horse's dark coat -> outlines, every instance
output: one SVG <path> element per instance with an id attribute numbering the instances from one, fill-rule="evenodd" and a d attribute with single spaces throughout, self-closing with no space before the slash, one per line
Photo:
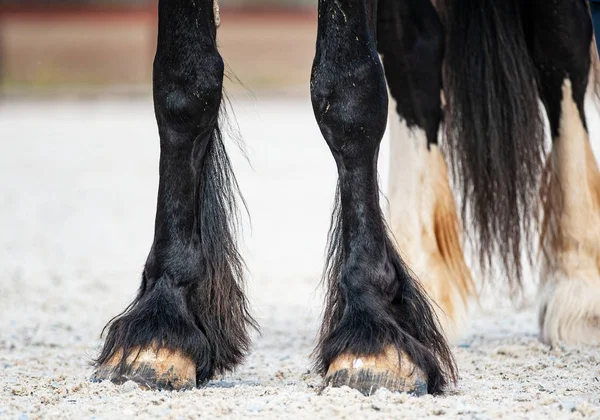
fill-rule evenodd
<path id="1" fill-rule="evenodd" d="M 392 118 L 402 118 L 410 128 L 419 128 L 424 130 L 429 144 L 437 144 L 439 127 L 442 115 L 441 97 L 442 87 L 442 63 L 444 55 L 444 31 L 438 15 L 429 0 L 408 0 L 404 1 L 386 0 L 379 0 L 377 48 L 381 55 L 390 92 L 397 103 L 397 115 Z"/>
<path id="2" fill-rule="evenodd" d="M 558 1 L 551 8 L 542 0 L 531 0 L 530 20 L 531 25 L 527 27 L 528 42 L 529 50 L 535 66 L 541 100 L 544 104 L 549 120 L 552 138 L 558 137 L 563 84 L 566 78 L 570 79 L 572 86 L 573 98 L 578 108 L 583 124 L 587 126 L 584 109 L 584 99 L 587 87 L 590 68 L 590 47 L 593 31 L 585 0 Z"/>

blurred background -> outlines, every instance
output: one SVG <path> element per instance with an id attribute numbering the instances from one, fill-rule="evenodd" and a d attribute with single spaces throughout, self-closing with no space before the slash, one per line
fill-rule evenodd
<path id="1" fill-rule="evenodd" d="M 156 39 L 157 0 L 1 0 L 0 5 L 0 87 L 2 96 L 73 95 L 144 95 L 151 93 L 151 71 Z M 313 55 L 316 32 L 316 0 L 220 0 L 222 24 L 218 34 L 220 49 L 228 67 L 228 90 L 248 89 L 254 92 L 291 93 L 307 92 L 310 67 Z"/>

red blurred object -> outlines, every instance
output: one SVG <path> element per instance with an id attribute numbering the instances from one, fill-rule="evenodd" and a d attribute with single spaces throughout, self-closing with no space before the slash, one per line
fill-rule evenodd
<path id="1" fill-rule="evenodd" d="M 0 86 L 3 92 L 32 93 L 63 91 L 76 92 L 135 92 L 150 93 L 152 65 L 155 50 L 157 19 L 157 1 L 151 0 L 146 3 L 110 5 L 88 4 L 44 4 L 29 2 L 25 5 L 3 3 L 0 7 Z M 221 8 L 222 25 L 219 31 L 219 43 L 221 52 L 233 73 L 249 88 L 270 89 L 285 86 L 303 86 L 302 92 L 307 89 L 316 36 L 316 9 L 280 7 L 272 8 L 256 7 Z"/>

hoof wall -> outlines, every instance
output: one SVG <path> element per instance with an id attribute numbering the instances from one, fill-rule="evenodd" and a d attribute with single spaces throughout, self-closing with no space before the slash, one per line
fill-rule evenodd
<path id="1" fill-rule="evenodd" d="M 418 396 L 427 394 L 427 381 L 423 372 L 411 362 L 407 355 L 402 355 L 402 365 L 399 365 L 398 353 L 394 347 L 388 346 L 381 355 L 371 356 L 357 356 L 347 353 L 341 355 L 331 363 L 324 380 L 324 385 L 335 387 L 348 386 L 359 391 L 368 397 L 382 387 L 395 392 L 404 392 Z"/>
<path id="2" fill-rule="evenodd" d="M 181 390 L 194 388 L 196 384 L 196 367 L 192 359 L 179 353 L 164 349 L 156 350 L 148 348 L 139 351 L 135 348 L 127 357 L 125 363 L 126 367 L 122 370 L 119 365 L 122 357 L 122 351 L 118 352 L 106 363 L 98 368 L 91 377 L 92 382 L 99 382 L 105 380 L 109 380 L 118 385 L 130 380 L 136 382 L 142 389 L 163 390 Z"/>

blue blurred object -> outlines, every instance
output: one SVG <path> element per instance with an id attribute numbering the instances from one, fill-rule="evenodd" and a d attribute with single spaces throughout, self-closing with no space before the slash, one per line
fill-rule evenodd
<path id="1" fill-rule="evenodd" d="M 599 34 L 600 30 L 600 0 L 590 0 L 590 7 L 594 31 L 596 42 L 597 49 L 600 54 L 600 38 Z"/>

